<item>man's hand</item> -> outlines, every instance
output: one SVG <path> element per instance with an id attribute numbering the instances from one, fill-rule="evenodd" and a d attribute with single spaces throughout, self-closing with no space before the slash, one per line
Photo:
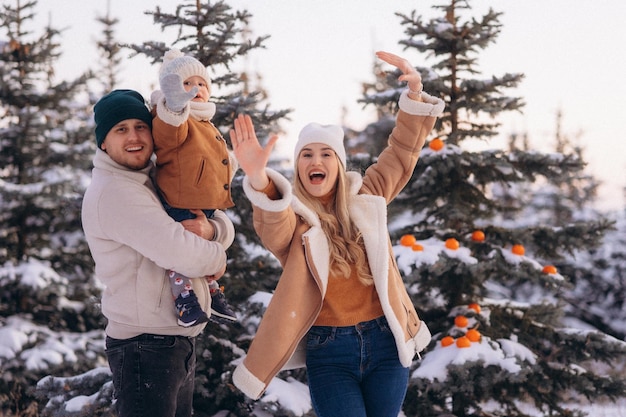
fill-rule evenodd
<path id="1" fill-rule="evenodd" d="M 191 232 L 207 240 L 213 240 L 215 237 L 215 231 L 214 227 L 208 220 L 202 210 L 196 209 L 192 209 L 191 212 L 196 215 L 196 218 L 182 221 L 181 223 L 186 230 Z"/>

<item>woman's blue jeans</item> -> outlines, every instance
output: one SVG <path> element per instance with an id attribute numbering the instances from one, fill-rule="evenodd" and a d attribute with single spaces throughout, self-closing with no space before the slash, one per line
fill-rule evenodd
<path id="1" fill-rule="evenodd" d="M 191 417 L 193 408 L 194 376 L 196 363 L 195 346 L 195 339 L 190 337 L 143 334 L 130 339 L 120 339 L 106 338 L 106 352 L 110 368 L 112 372 L 115 396 L 115 407 L 120 417 Z"/>
<path id="2" fill-rule="evenodd" d="M 374 320 L 347 327 L 313 326 L 308 334 L 306 357 L 308 382 L 313 406 L 318 417 L 398 417 L 408 387 L 409 369 L 400 364 L 394 338 L 384 317 Z"/>

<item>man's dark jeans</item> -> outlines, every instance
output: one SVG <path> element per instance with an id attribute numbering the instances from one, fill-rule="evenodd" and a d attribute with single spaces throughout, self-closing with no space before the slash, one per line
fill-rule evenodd
<path id="1" fill-rule="evenodd" d="M 115 407 L 121 417 L 190 417 L 192 413 L 195 368 L 196 364 L 195 349 L 195 339 L 186 337 L 143 334 L 130 339 L 120 339 L 106 338 L 106 353 L 113 377 L 115 396 Z"/>

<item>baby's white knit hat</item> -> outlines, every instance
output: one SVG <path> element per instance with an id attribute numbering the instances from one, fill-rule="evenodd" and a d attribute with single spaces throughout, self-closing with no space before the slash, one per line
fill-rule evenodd
<path id="1" fill-rule="evenodd" d="M 161 78 L 166 75 L 174 73 L 180 75 L 183 81 L 192 76 L 198 76 L 202 78 L 206 81 L 208 87 L 211 85 L 211 80 L 205 66 L 198 60 L 190 56 L 185 55 L 179 50 L 174 48 L 167 51 L 164 55 L 162 65 L 159 72 L 159 77 Z"/>
<path id="2" fill-rule="evenodd" d="M 335 152 L 343 164 L 344 170 L 346 167 L 346 151 L 343 143 L 344 133 L 343 129 L 337 125 L 323 125 L 316 123 L 308 123 L 301 131 L 298 138 L 298 141 L 295 146 L 294 155 L 294 161 L 296 161 L 300 152 L 306 145 L 314 143 L 322 143 L 331 147 Z"/>

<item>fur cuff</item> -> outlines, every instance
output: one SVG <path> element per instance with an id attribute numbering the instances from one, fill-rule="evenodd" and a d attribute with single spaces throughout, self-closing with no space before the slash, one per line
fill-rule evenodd
<path id="1" fill-rule="evenodd" d="M 433 97 L 423 91 L 421 95 L 423 102 L 419 102 L 411 99 L 408 96 L 408 89 L 402 92 L 399 101 L 399 107 L 406 113 L 419 116 L 432 116 L 437 117 L 441 115 L 445 107 L 445 103 L 441 99 Z"/>
<path id="2" fill-rule="evenodd" d="M 224 248 L 226 250 L 231 246 L 234 240 L 235 235 L 235 231 L 234 226 L 232 222 L 228 216 L 223 211 L 219 210 L 215 210 L 214 216 L 210 219 L 206 219 L 213 225 L 215 231 L 215 235 L 213 241 L 219 242 Z"/>
<path id="3" fill-rule="evenodd" d="M 414 336 L 405 343 L 405 349 L 399 351 L 399 356 L 401 364 L 406 367 L 409 367 L 416 355 L 421 358 L 420 353 L 423 350 L 427 347 L 431 340 L 431 333 L 424 321 L 420 321 L 420 326 L 416 335 Z"/>
<path id="4" fill-rule="evenodd" d="M 418 332 L 413 339 L 414 339 L 416 346 L 416 352 L 420 352 L 427 347 L 431 340 L 431 334 L 425 322 L 421 320 L 420 328 L 419 326 Z"/>
<path id="5" fill-rule="evenodd" d="M 288 208 L 292 200 L 291 184 L 289 182 L 284 176 L 270 168 L 266 168 L 266 172 L 271 181 L 272 181 L 282 196 L 282 198 L 278 200 L 270 200 L 265 193 L 254 189 L 250 184 L 247 175 L 243 180 L 243 188 L 246 195 L 253 205 L 267 211 L 279 212 Z"/>
<path id="6" fill-rule="evenodd" d="M 266 389 L 266 387 L 264 383 L 253 375 L 242 363 L 236 367 L 233 373 L 232 378 L 234 385 L 248 397 L 254 400 L 258 400 Z"/>

